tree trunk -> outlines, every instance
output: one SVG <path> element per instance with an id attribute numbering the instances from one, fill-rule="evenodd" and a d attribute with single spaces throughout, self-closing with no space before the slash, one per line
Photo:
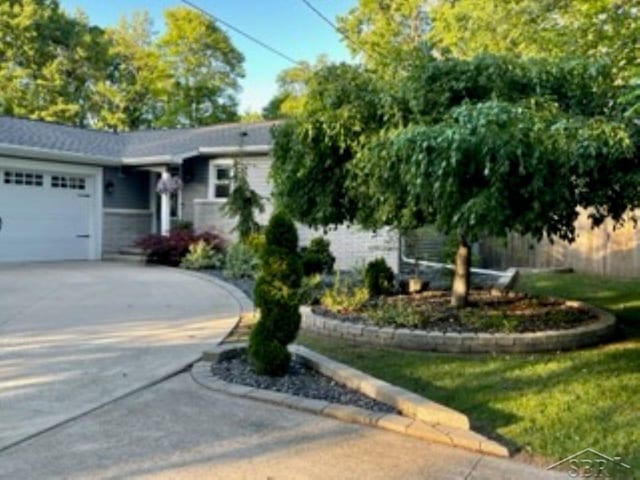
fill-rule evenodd
<path id="1" fill-rule="evenodd" d="M 471 258 L 469 245 L 466 239 L 460 235 L 455 260 L 455 267 L 451 299 L 451 305 L 458 308 L 466 306 L 470 287 L 470 262 Z"/>

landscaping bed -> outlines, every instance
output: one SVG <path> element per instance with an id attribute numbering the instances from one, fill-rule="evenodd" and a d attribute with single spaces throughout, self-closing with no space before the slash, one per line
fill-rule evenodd
<path id="1" fill-rule="evenodd" d="M 279 377 L 273 377 L 265 375 L 258 375 L 250 364 L 246 354 L 212 363 L 211 370 L 213 375 L 226 382 L 275 391 L 308 398 L 358 407 L 377 412 L 388 413 L 395 413 L 395 408 L 366 396 L 361 393 L 344 386 L 308 367 L 295 357 L 292 361 L 286 375 Z"/>
<path id="2" fill-rule="evenodd" d="M 417 294 L 380 297 L 369 301 L 355 309 L 335 308 L 319 305 L 313 306 L 313 312 L 319 315 L 349 322 L 384 327 L 410 328 L 447 333 L 522 333 L 569 329 L 597 322 L 598 316 L 589 309 L 552 298 L 540 298 L 514 292 L 496 295 L 489 290 L 475 290 L 470 293 L 468 306 L 461 309 L 450 306 L 450 294 L 445 291 L 429 291 Z"/>

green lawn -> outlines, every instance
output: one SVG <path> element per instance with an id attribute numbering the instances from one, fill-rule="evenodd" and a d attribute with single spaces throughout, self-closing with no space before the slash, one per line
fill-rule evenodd
<path id="1" fill-rule="evenodd" d="M 585 300 L 613 311 L 620 317 L 626 338 L 604 346 L 574 352 L 530 355 L 451 355 L 358 346 L 343 341 L 302 334 L 298 340 L 313 349 L 386 380 L 465 412 L 470 417 L 475 428 L 504 442 L 515 449 L 551 460 L 560 459 L 588 446 L 611 455 L 619 455 L 634 468 L 636 476 L 640 477 L 640 339 L 638 333 L 640 322 L 640 282 L 604 279 L 575 274 L 525 275 L 517 287 L 524 291 Z M 626 473 L 620 478 L 635 478 Z"/>

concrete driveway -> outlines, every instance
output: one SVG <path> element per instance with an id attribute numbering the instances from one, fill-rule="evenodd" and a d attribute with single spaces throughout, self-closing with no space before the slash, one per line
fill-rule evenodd
<path id="1" fill-rule="evenodd" d="M 233 326 L 242 308 L 240 295 L 229 286 L 174 269 L 99 262 L 66 262 L 61 263 L 0 266 L 0 426 L 0 452 L 34 435 L 172 374 L 196 360 L 204 349 L 218 342 Z"/>
<path id="2" fill-rule="evenodd" d="M 210 391 L 196 384 L 187 372 L 107 406 L 89 415 L 51 431 L 0 454 L 0 479 L 129 479 L 133 478 L 227 480 L 246 479 L 388 480 L 537 480 L 568 479 L 567 475 L 546 472 L 513 461 L 484 456 L 463 450 L 423 441 L 367 426 L 350 424 L 324 417 Z"/>

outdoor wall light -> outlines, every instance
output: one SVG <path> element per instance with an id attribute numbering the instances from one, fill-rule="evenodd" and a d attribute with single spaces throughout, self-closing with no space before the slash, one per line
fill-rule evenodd
<path id="1" fill-rule="evenodd" d="M 115 184 L 112 180 L 108 180 L 107 182 L 106 180 L 104 187 L 104 191 L 107 196 L 111 196 L 114 192 L 115 188 Z"/>

